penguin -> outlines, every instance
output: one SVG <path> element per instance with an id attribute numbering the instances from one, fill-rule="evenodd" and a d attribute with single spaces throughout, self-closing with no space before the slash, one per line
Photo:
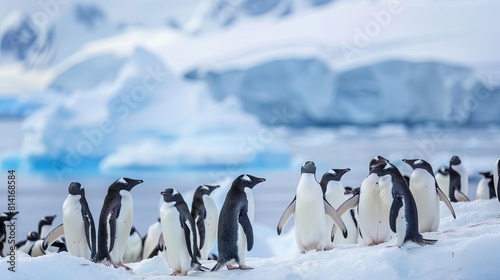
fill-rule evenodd
<path id="1" fill-rule="evenodd" d="M 314 162 L 310 161 L 306 161 L 301 168 L 301 176 L 297 188 L 295 197 L 288 207 L 286 208 L 279 221 L 277 228 L 278 235 L 280 235 L 282 230 L 293 214 L 295 214 L 295 231 L 296 243 L 300 253 L 304 254 L 311 250 L 323 251 L 325 247 L 325 241 L 327 237 L 333 240 L 336 228 L 329 229 L 330 234 L 325 238 L 326 226 L 325 221 L 326 217 L 325 214 L 329 216 L 342 231 L 344 238 L 347 238 L 347 229 L 338 212 L 328 203 L 322 190 L 315 177 L 316 169 Z"/>
<path id="2" fill-rule="evenodd" d="M 476 199 L 480 199 L 487 200 L 496 197 L 496 195 L 494 185 L 494 179 L 493 172 L 479 172 L 479 174 L 483 176 L 478 183 L 476 190 Z"/>
<path id="3" fill-rule="evenodd" d="M 444 165 L 438 169 L 434 175 L 437 183 L 441 190 L 445 193 L 448 198 L 450 198 L 449 193 L 449 186 L 450 182 L 449 175 L 449 167 Z"/>
<path id="4" fill-rule="evenodd" d="M 331 169 L 322 176 L 320 183 L 322 190 L 327 202 L 335 209 L 339 207 L 346 199 L 346 190 L 340 181 L 344 174 L 351 170 L 347 168 L 345 169 Z M 350 211 L 341 216 L 341 217 L 347 228 L 348 236 L 346 239 L 340 233 L 339 229 L 336 230 L 333 242 L 330 237 L 330 231 L 333 226 L 333 220 L 328 216 L 326 216 L 326 222 L 325 249 L 329 250 L 332 249 L 334 244 L 353 244 L 357 243 L 357 227 L 353 217 Z"/>
<path id="5" fill-rule="evenodd" d="M 161 227 L 160 218 L 158 217 L 157 221 L 149 226 L 148 229 L 146 236 L 143 239 L 143 246 L 142 259 L 146 259 L 151 258 L 158 254 L 159 248 L 159 244 L 160 236 L 162 231 Z"/>
<path id="6" fill-rule="evenodd" d="M 142 253 L 142 246 L 143 248 L 142 238 L 138 231 L 136 230 L 135 226 L 132 226 L 129 236 L 127 240 L 123 257 L 123 262 L 128 263 L 132 263 L 141 261 Z"/>
<path id="7" fill-rule="evenodd" d="M 1 215 L 0 218 L 0 257 L 5 257 L 8 253 L 11 247 L 7 245 L 7 227 L 6 223 L 11 221 L 13 219 L 15 220 L 17 218 L 13 218 L 19 213 L 18 211 L 12 211 L 8 212 L 4 212 L 5 215 Z"/>
<path id="8" fill-rule="evenodd" d="M 443 201 L 450 211 L 455 220 L 456 218 L 456 214 L 450 202 L 447 197 L 439 187 L 435 179 L 432 167 L 428 162 L 422 159 L 403 159 L 402 161 L 406 163 L 412 167 L 413 171 L 410 176 L 409 187 L 416 203 L 418 214 L 418 227 L 420 233 L 425 232 L 437 231 L 440 223 L 440 213 L 439 198 Z"/>
<path id="9" fill-rule="evenodd" d="M 39 240 L 39 235 L 37 231 L 30 231 L 27 236 L 27 239 L 19 242 L 15 244 L 16 247 L 18 251 L 20 251 L 30 255 L 31 250 L 36 241 Z"/>
<path id="10" fill-rule="evenodd" d="M 199 248 L 202 260 L 208 260 L 209 255 L 215 243 L 217 237 L 218 215 L 218 211 L 214 201 L 210 196 L 211 192 L 220 187 L 219 185 L 202 185 L 197 188 L 193 196 L 191 210 L 191 214 L 197 226 L 198 242 L 198 248 Z"/>
<path id="11" fill-rule="evenodd" d="M 500 158 L 498 159 L 497 159 L 494 165 L 493 172 L 493 180 L 495 192 L 498 200 L 500 201 Z"/>
<path id="12" fill-rule="evenodd" d="M 143 182 L 142 180 L 136 180 L 128 178 L 120 178 L 113 182 L 110 186 L 104 200 L 99 219 L 98 238 L 98 250 L 92 261 L 108 264 L 112 264 L 115 268 L 123 267 L 127 270 L 131 269 L 123 263 L 123 256 L 128 237 L 133 223 L 133 200 L 130 192 L 133 187 Z"/>
<path id="13" fill-rule="evenodd" d="M 449 193 L 450 201 L 454 202 L 463 201 L 470 201 L 467 195 L 468 191 L 468 177 L 467 172 L 461 163 L 461 159 L 457 156 L 453 156 L 450 161 L 449 173 L 450 181 Z"/>
<path id="14" fill-rule="evenodd" d="M 389 223 L 391 229 L 396 235 L 396 245 L 400 247 L 407 242 L 411 241 L 421 246 L 435 244 L 437 240 L 424 239 L 418 230 L 418 215 L 416 203 L 404 177 L 394 165 L 387 161 L 386 163 L 382 162 L 371 167 L 371 171 L 379 176 L 381 183 L 385 183 L 391 186 L 391 191 L 393 198 L 390 210 Z"/>
<path id="15" fill-rule="evenodd" d="M 42 244 L 42 248 L 46 251 L 48 246 L 53 245 L 53 242 L 63 235 L 65 236 L 65 241 L 67 252 L 76 257 L 81 257 L 87 260 L 92 260 L 96 253 L 96 230 L 94 220 L 85 196 L 85 190 L 79 182 L 71 182 L 68 188 L 68 195 L 64 202 L 62 207 L 63 219 L 63 223 L 51 231 L 47 236 Z"/>
<path id="16" fill-rule="evenodd" d="M 236 263 L 240 269 L 253 269 L 245 264 L 246 258 L 246 250 L 250 251 L 253 247 L 254 240 L 253 235 L 253 225 L 255 210 L 253 194 L 252 190 L 257 184 L 267 181 L 263 178 L 259 178 L 248 174 L 242 174 L 235 179 L 226 195 L 226 197 L 220 212 L 217 231 L 218 253 L 217 263 L 212 269 L 212 271 L 217 271 L 225 265 L 230 270 L 235 268 L 232 264 Z"/>
<path id="17" fill-rule="evenodd" d="M 56 215 L 53 215 L 49 216 L 45 216 L 40 219 L 38 226 L 38 233 L 41 239 L 45 238 L 52 228 L 52 224 L 54 220 L 56 217 Z"/>
<path id="18" fill-rule="evenodd" d="M 160 209 L 160 217 L 163 237 L 167 255 L 167 262 L 173 271 L 172 275 L 178 275 L 185 276 L 190 270 L 194 269 L 200 271 L 207 270 L 198 262 L 197 257 L 199 253 L 197 242 L 196 225 L 189 211 L 188 207 L 181 194 L 176 190 L 171 188 L 167 188 L 160 194 L 164 197 L 164 201 Z"/>

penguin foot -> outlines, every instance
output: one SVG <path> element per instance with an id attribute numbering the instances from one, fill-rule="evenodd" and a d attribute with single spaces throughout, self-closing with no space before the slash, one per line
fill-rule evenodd
<path id="1" fill-rule="evenodd" d="M 132 269 L 121 262 L 119 262 L 113 265 L 115 266 L 113 267 L 117 268 L 122 267 L 126 269 L 127 271 L 131 271 Z"/>
<path id="2" fill-rule="evenodd" d="M 236 269 L 239 267 L 231 265 L 228 265 L 226 266 L 228 270 L 231 270 Z"/>
<path id="3" fill-rule="evenodd" d="M 172 276 L 186 276 L 187 274 L 187 272 L 177 271 L 173 271 L 171 275 Z"/>
<path id="4" fill-rule="evenodd" d="M 239 268 L 242 270 L 247 270 L 254 269 L 254 268 L 249 266 L 243 265 L 239 265 Z"/>

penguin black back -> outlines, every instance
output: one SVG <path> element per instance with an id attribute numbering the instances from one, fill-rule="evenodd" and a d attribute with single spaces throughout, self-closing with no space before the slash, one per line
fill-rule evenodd
<path id="1" fill-rule="evenodd" d="M 259 183 L 264 182 L 265 178 L 258 178 L 252 175 L 242 174 L 234 180 L 227 194 L 220 213 L 218 227 L 218 235 L 217 239 L 218 243 L 218 260 L 212 271 L 218 270 L 229 261 L 234 260 L 238 264 L 240 260 L 238 253 L 238 225 L 241 225 L 245 234 L 247 243 L 247 251 L 251 250 L 253 246 L 253 231 L 251 222 L 248 216 L 248 200 L 245 192 L 245 188 L 252 188 Z"/>

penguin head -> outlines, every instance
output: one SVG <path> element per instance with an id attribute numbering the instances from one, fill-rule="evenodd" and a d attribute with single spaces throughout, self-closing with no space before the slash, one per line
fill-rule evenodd
<path id="1" fill-rule="evenodd" d="M 316 167 L 314 162 L 312 161 L 307 161 L 302 165 L 301 170 L 301 174 L 306 173 L 315 174 L 316 172 Z"/>
<path id="2" fill-rule="evenodd" d="M 374 173 L 380 177 L 384 176 L 391 173 L 395 168 L 391 163 L 386 160 L 381 160 L 383 161 L 380 161 L 370 167 L 370 173 Z"/>
<path id="3" fill-rule="evenodd" d="M 216 189 L 220 187 L 220 185 L 202 185 L 197 188 L 196 192 L 200 192 L 202 196 L 203 195 L 209 195 Z"/>
<path id="4" fill-rule="evenodd" d="M 248 174 L 243 174 L 239 176 L 233 181 L 232 187 L 238 187 L 242 189 L 246 188 L 250 188 L 251 189 L 256 185 L 262 182 L 267 181 L 263 178 L 256 177 Z"/>
<path id="5" fill-rule="evenodd" d="M 344 188 L 345 192 L 344 190 L 344 195 L 351 194 L 353 192 L 353 188 L 349 186 L 345 186 Z"/>
<path id="6" fill-rule="evenodd" d="M 31 231 L 28 233 L 27 240 L 31 241 L 35 241 L 39 240 L 39 236 L 38 232 L 34 231 Z"/>
<path id="7" fill-rule="evenodd" d="M 493 172 L 490 171 L 486 172 L 477 172 L 485 178 L 489 179 L 493 179 Z"/>
<path id="8" fill-rule="evenodd" d="M 80 183 L 76 182 L 71 182 L 68 188 L 68 190 L 69 194 L 74 195 L 80 195 L 84 196 L 85 195 L 85 191 L 83 187 L 82 187 Z"/>
<path id="9" fill-rule="evenodd" d="M 369 171 L 370 175 L 372 172 L 371 170 L 373 166 L 381 164 L 384 164 L 389 163 L 389 160 L 381 156 L 376 156 L 370 161 L 369 166 Z"/>
<path id="10" fill-rule="evenodd" d="M 458 156 L 454 155 L 450 160 L 450 165 L 459 165 L 461 164 L 461 160 Z"/>
<path id="11" fill-rule="evenodd" d="M 1 219 L 4 221 L 9 221 L 20 212 L 18 211 L 8 211 L 3 213 L 7 216 L 0 216 L 0 220 Z M 2 219 L 5 218 L 4 220 Z"/>
<path id="12" fill-rule="evenodd" d="M 123 177 L 118 179 L 109 187 L 110 190 L 114 190 L 118 191 L 118 192 L 122 190 L 131 191 L 132 188 L 137 185 L 144 182 L 142 181 L 144 180 L 137 180 Z"/>
<path id="13" fill-rule="evenodd" d="M 346 168 L 344 169 L 331 169 L 326 172 L 323 176 L 321 181 L 325 180 L 330 181 L 340 181 L 343 175 L 351 170 L 350 168 Z"/>
<path id="14" fill-rule="evenodd" d="M 403 159 L 402 161 L 406 163 L 411 166 L 413 170 L 419 168 L 427 170 L 430 174 L 433 174 L 432 168 L 430 164 L 426 161 L 422 159 Z"/>
<path id="15" fill-rule="evenodd" d="M 51 216 L 46 216 L 42 217 L 39 223 L 41 225 L 52 225 L 53 221 L 56 217 L 58 215 L 53 215 Z"/>
<path id="16" fill-rule="evenodd" d="M 164 202 L 178 204 L 176 203 L 184 202 L 184 200 L 182 196 L 176 189 L 170 188 L 166 188 L 165 190 L 160 193 L 163 197 Z"/>

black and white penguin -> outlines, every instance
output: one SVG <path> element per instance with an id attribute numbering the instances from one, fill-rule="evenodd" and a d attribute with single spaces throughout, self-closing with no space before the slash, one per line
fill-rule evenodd
<path id="1" fill-rule="evenodd" d="M 497 159 L 494 165 L 493 172 L 493 180 L 495 192 L 498 200 L 500 201 L 500 158 L 498 159 Z"/>
<path id="2" fill-rule="evenodd" d="M 30 231 L 27 236 L 27 239 L 19 242 L 15 244 L 16 247 L 18 251 L 20 251 L 30 255 L 32 249 L 37 240 L 39 240 L 39 235 L 37 231 Z"/>
<path id="3" fill-rule="evenodd" d="M 450 182 L 449 173 L 449 167 L 444 165 L 440 166 L 438 170 L 436 171 L 434 175 L 437 183 L 439 187 L 443 192 L 449 199 L 449 186 Z"/>
<path id="4" fill-rule="evenodd" d="M 20 212 L 16 211 L 12 211 L 14 212 L 5 212 L 3 213 L 5 214 L 0 216 L 0 257 L 5 257 L 8 253 L 10 249 L 10 246 L 6 244 L 7 240 L 7 223 L 8 223 Z"/>
<path id="5" fill-rule="evenodd" d="M 344 174 L 345 174 L 351 170 L 347 168 L 345 169 L 331 169 L 322 176 L 320 183 L 325 198 L 332 207 L 336 209 L 346 200 L 346 190 L 340 181 Z M 331 232 L 334 222 L 329 216 L 326 216 L 326 222 L 325 249 L 329 250 L 333 248 L 335 244 L 353 244 L 357 243 L 358 236 L 357 234 L 358 230 L 356 224 L 354 216 L 349 212 L 343 214 L 341 217 L 346 226 L 348 233 L 347 238 L 343 237 L 339 229 L 336 230 L 333 242 L 330 237 Z"/>
<path id="6" fill-rule="evenodd" d="M 199 248 L 202 260 L 208 260 L 209 254 L 214 246 L 217 235 L 218 217 L 218 211 L 215 203 L 210 195 L 214 190 L 220 187 L 219 185 L 202 185 L 197 188 L 194 194 L 191 209 L 191 214 L 197 226 L 198 242 L 198 248 Z"/>
<path id="7" fill-rule="evenodd" d="M 157 255 L 160 248 L 159 247 L 159 242 L 160 236 L 162 232 L 160 220 L 159 216 L 157 220 L 157 221 L 149 226 L 148 229 L 146 236 L 143 237 L 143 246 L 142 259 L 146 259 L 151 258 Z"/>
<path id="8" fill-rule="evenodd" d="M 461 163 L 461 159 L 457 156 L 453 156 L 450 160 L 449 173 L 450 180 L 449 195 L 450 201 L 454 202 L 463 201 L 470 201 L 467 195 L 468 193 L 468 176 L 467 172 Z"/>
<path id="9" fill-rule="evenodd" d="M 129 237 L 128 238 L 123 257 L 123 262 L 126 263 L 132 263 L 141 261 L 143 247 L 142 238 L 139 232 L 136 230 L 135 226 L 132 226 Z"/>
<path id="10" fill-rule="evenodd" d="M 410 176 L 409 185 L 410 190 L 416 202 L 418 213 L 419 231 L 420 233 L 425 232 L 437 231 L 440 223 L 440 212 L 439 199 L 441 199 L 446 205 L 455 219 L 457 219 L 453 208 L 447 197 L 439 187 L 435 179 L 432 167 L 427 161 L 420 159 L 403 159 L 403 161 L 412 167 L 413 171 Z"/>
<path id="11" fill-rule="evenodd" d="M 242 174 L 234 180 L 227 194 L 220 212 L 217 237 L 218 245 L 218 258 L 217 263 L 211 270 L 216 271 L 226 265 L 228 269 L 232 269 L 236 268 L 232 264 L 237 263 L 240 269 L 251 269 L 253 268 L 245 265 L 246 257 L 246 251 L 250 251 L 253 247 L 254 240 L 253 235 L 253 224 L 255 212 L 254 200 L 252 190 L 257 184 L 265 181 L 265 179 L 246 174 Z"/>
<path id="12" fill-rule="evenodd" d="M 123 267 L 128 270 L 131 268 L 123 264 L 123 256 L 126 244 L 129 236 L 133 221 L 133 200 L 130 192 L 133 187 L 143 182 L 142 180 L 137 180 L 126 178 L 120 178 L 113 182 L 110 186 L 104 200 L 99 219 L 98 238 L 98 249 L 93 262 L 101 262 L 107 264 L 112 264 L 116 267 Z"/>
<path id="13" fill-rule="evenodd" d="M 479 181 L 476 190 L 476 199 L 480 199 L 487 200 L 496 197 L 493 178 L 493 172 L 479 172 L 479 174 L 483 176 Z"/>
<path id="14" fill-rule="evenodd" d="M 168 264 L 173 270 L 172 275 L 187 275 L 188 271 L 194 269 L 200 271 L 207 270 L 198 262 L 197 257 L 199 253 L 197 242 L 196 225 L 189 211 L 189 209 L 181 194 L 176 190 L 171 188 L 167 188 L 160 194 L 164 197 L 164 201 L 160 209 L 160 217 L 163 237 L 166 250 Z"/>
<path id="15" fill-rule="evenodd" d="M 48 246 L 52 245 L 54 241 L 64 234 L 65 238 L 66 250 L 73 256 L 81 257 L 87 260 L 92 260 L 96 252 L 96 230 L 94 220 L 85 196 L 85 189 L 77 182 L 71 182 L 68 188 L 68 195 L 64 202 L 62 207 L 63 219 L 63 224 L 55 228 L 48 234 L 43 243 L 43 249 L 46 250 Z"/>
<path id="16" fill-rule="evenodd" d="M 406 242 L 411 241 L 421 246 L 426 245 L 435 244 L 437 240 L 424 239 L 418 230 L 418 215 L 416 203 L 410 190 L 404 178 L 397 168 L 389 162 L 385 163 L 382 162 L 371 167 L 371 171 L 379 176 L 381 183 L 385 183 L 391 186 L 393 201 L 390 210 L 389 224 L 391 229 L 396 235 L 396 244 L 399 248 Z"/>
<path id="17" fill-rule="evenodd" d="M 282 230 L 290 218 L 295 214 L 295 234 L 297 246 L 300 253 L 306 253 L 311 250 L 324 251 L 326 238 L 330 238 L 331 241 L 334 238 L 335 228 L 330 229 L 330 236 L 324 236 L 327 231 L 325 222 L 327 214 L 339 228 L 343 234 L 344 238 L 348 236 L 346 227 L 339 213 L 328 203 L 322 190 L 315 177 L 316 167 L 313 161 L 306 161 L 301 168 L 301 176 L 297 188 L 295 197 L 288 207 L 286 208 L 279 221 L 277 231 L 279 236 Z"/>
<path id="18" fill-rule="evenodd" d="M 56 217 L 56 215 L 51 215 L 49 216 L 45 216 L 40 219 L 38 226 L 38 233 L 41 239 L 45 238 L 47 235 L 52 229 L 52 224 L 54 220 Z"/>

